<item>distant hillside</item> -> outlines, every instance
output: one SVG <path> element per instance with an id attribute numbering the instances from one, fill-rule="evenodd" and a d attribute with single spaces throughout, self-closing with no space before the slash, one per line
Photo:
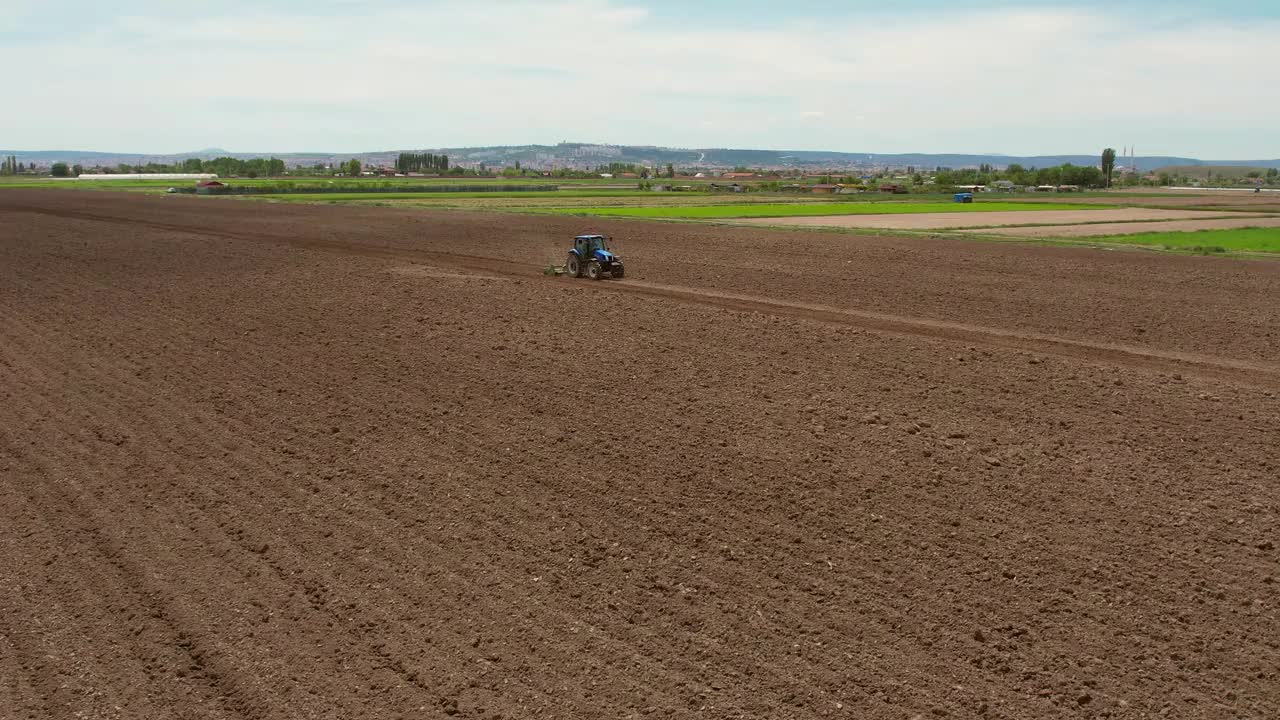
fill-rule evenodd
<path id="1" fill-rule="evenodd" d="M 571 159 L 589 163 L 623 162 L 659 167 L 671 163 L 685 168 L 700 167 L 720 169 L 740 166 L 770 168 L 849 168 L 870 167 L 965 168 L 988 164 L 1001 168 L 1014 163 L 1029 167 L 1046 167 L 1069 163 L 1077 165 L 1098 165 L 1099 155 L 1012 156 L 993 154 L 898 154 L 710 148 L 684 149 L 649 146 L 595 145 L 576 143 L 562 143 L 555 146 L 500 146 L 473 148 L 425 148 L 421 150 L 448 154 L 452 160 L 477 163 L 484 162 L 491 166 L 511 164 L 518 160 L 526 167 L 541 167 L 549 157 L 563 162 Z M 1137 168 L 1143 172 L 1170 165 L 1216 165 L 1280 167 L 1280 160 L 1208 161 L 1190 158 L 1153 156 L 1136 158 Z"/>
<path id="2" fill-rule="evenodd" d="M 156 154 L 69 150 L 42 150 L 38 151 L 10 150 L 0 150 L 0 156 L 15 155 L 18 162 L 46 165 L 56 162 L 66 162 L 72 164 L 108 166 L 121 164 L 142 165 L 149 163 L 169 164 L 191 158 L 206 160 L 222 157 L 245 159 L 277 157 L 285 160 L 291 165 L 329 161 L 333 159 L 348 159 L 362 156 L 358 154 L 306 153 L 283 153 L 261 152 L 239 153 L 213 148 L 174 154 Z"/>
<path id="3" fill-rule="evenodd" d="M 29 151 L 0 150 L 0 155 L 16 155 L 18 162 L 46 165 L 60 161 L 84 166 L 181 162 L 185 158 L 211 159 L 222 155 L 243 159 L 278 157 L 291 166 L 341 162 L 354 158 L 371 165 L 392 165 L 400 152 L 429 152 L 448 155 L 452 163 L 472 167 L 483 164 L 493 169 L 521 163 L 522 167 L 548 169 L 566 167 L 587 169 L 614 162 L 660 167 L 672 164 L 683 169 L 698 168 L 720 170 L 740 166 L 773 169 L 791 168 L 816 170 L 831 169 L 915 168 L 928 169 L 943 167 L 956 169 L 988 164 L 1001 168 L 1014 163 L 1027 167 L 1045 167 L 1071 163 L 1077 165 L 1097 165 L 1098 155 L 1011 156 L 995 154 L 896 154 L 713 148 L 695 149 L 565 142 L 555 145 L 460 147 L 426 147 L 358 153 L 312 153 L 230 152 L 215 148 L 179 154 L 146 154 L 63 150 Z M 1230 167 L 1244 170 L 1280 168 L 1280 160 L 1220 161 L 1158 156 L 1136 158 L 1136 166 L 1141 172 L 1170 167 Z"/>

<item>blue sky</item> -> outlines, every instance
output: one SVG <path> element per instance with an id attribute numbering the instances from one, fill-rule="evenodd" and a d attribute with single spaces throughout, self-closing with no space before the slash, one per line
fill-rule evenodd
<path id="1" fill-rule="evenodd" d="M 1135 145 L 1139 153 L 1226 159 L 1280 158 L 1280 103 L 1273 55 L 1280 42 L 1280 0 L 1242 0 L 1221 6 L 1188 2 L 844 2 L 575 0 L 505 1 L 311 0 L 191 2 L 164 0 L 0 0 L 0 66 L 6 67 L 5 105 L 23 110 L 0 113 L 0 147 L 19 149 L 91 149 L 130 152 L 177 152 L 215 146 L 235 151 L 333 151 L 579 141 L 637 144 L 890 152 L 1094 153 L 1103 146 Z"/>

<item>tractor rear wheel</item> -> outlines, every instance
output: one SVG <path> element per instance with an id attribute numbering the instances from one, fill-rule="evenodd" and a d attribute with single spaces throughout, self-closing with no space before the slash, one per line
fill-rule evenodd
<path id="1" fill-rule="evenodd" d="M 581 277 L 582 273 L 581 261 L 576 255 L 570 254 L 567 259 L 566 264 L 566 273 L 571 277 L 576 278 Z"/>
<path id="2" fill-rule="evenodd" d="M 593 280 L 600 280 L 602 277 L 602 269 L 600 263 L 593 260 L 588 263 L 586 270 L 587 277 Z"/>

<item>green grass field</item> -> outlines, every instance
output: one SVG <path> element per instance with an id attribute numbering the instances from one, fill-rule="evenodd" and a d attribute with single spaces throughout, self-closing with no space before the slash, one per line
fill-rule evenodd
<path id="1" fill-rule="evenodd" d="M 834 196 L 815 203 L 811 196 L 760 193 L 748 195 L 704 192 L 660 193 L 635 189 L 594 189 L 587 187 L 565 187 L 557 191 L 473 192 L 373 192 L 266 193 L 247 197 L 294 202 L 334 202 L 391 201 L 427 204 L 437 200 L 465 199 L 530 200 L 530 205 L 543 205 L 550 210 L 582 213 L 599 211 L 603 214 L 629 209 L 718 205 L 734 207 L 761 205 L 770 206 L 791 205 L 807 207 L 825 207 L 835 205 L 854 205 L 887 204 L 881 195 Z M 910 204 L 958 209 L 960 205 L 941 201 L 938 195 L 922 195 L 892 201 L 893 206 Z M 543 203 L 549 199 L 564 201 L 589 200 L 594 198 L 623 201 L 597 205 L 589 202 L 575 203 L 573 207 L 559 207 L 553 202 Z M 523 209 L 523 203 L 502 203 L 513 209 Z M 1019 203 L 1010 207 L 1028 209 L 1026 204 Z M 872 212 L 867 210 L 851 210 L 850 212 Z"/>
<path id="2" fill-rule="evenodd" d="M 1081 205 L 1062 203 L 977 202 L 969 204 L 932 202 L 888 201 L 884 202 L 838 202 L 795 204 L 745 204 L 692 207 L 657 207 L 623 208 L 608 207 L 560 208 L 548 211 L 565 214 L 670 219 L 724 219 L 874 214 L 908 214 L 954 212 L 1036 211 L 1045 210 L 1087 210 L 1108 207 L 1104 205 Z"/>
<path id="3" fill-rule="evenodd" d="M 1170 250 L 1211 253 L 1226 252 L 1253 252 L 1280 253 L 1280 228 L 1245 228 L 1241 229 L 1207 230 L 1188 232 L 1166 232 L 1108 236 L 1088 238 L 1088 242 L 1099 242 L 1163 247 Z"/>

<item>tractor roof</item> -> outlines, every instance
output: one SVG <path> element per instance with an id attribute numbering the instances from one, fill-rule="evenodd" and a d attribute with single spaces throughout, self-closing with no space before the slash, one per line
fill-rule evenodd
<path id="1" fill-rule="evenodd" d="M 604 238 L 604 236 L 599 234 L 586 234 L 582 235 L 575 236 L 575 239 L 589 239 Z"/>

